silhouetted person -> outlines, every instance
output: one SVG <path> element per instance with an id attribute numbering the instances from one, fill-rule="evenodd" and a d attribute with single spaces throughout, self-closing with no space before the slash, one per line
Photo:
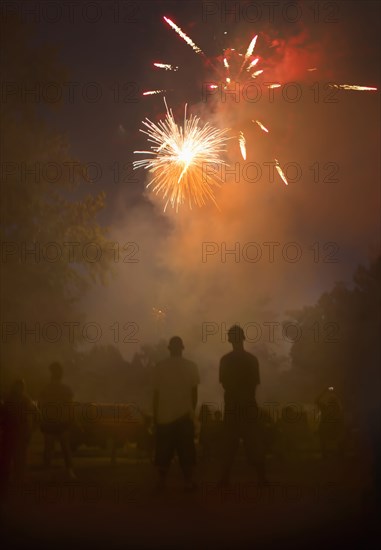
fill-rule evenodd
<path id="1" fill-rule="evenodd" d="M 3 488 L 6 489 L 13 473 L 15 481 L 24 482 L 27 463 L 27 452 L 31 434 L 38 417 L 38 411 L 36 406 L 27 394 L 24 380 L 18 379 L 14 383 L 2 406 L 2 417 L 3 439 L 1 463 L 1 475 Z"/>
<path id="2" fill-rule="evenodd" d="M 342 402 L 333 387 L 329 387 L 324 389 L 322 393 L 316 398 L 315 402 L 320 412 L 320 421 L 318 430 L 320 441 L 322 456 L 326 457 L 332 448 L 338 453 L 341 453 L 343 449 L 344 431 L 344 422 Z"/>
<path id="3" fill-rule="evenodd" d="M 41 429 L 44 434 L 45 441 L 44 456 L 44 461 L 45 467 L 49 468 L 51 465 L 56 439 L 60 442 L 61 449 L 63 454 L 66 470 L 69 478 L 74 479 L 75 475 L 72 468 L 72 461 L 70 443 L 70 429 L 72 422 L 72 415 L 73 411 L 72 407 L 73 397 L 72 390 L 66 385 L 62 383 L 63 370 L 61 365 L 56 362 L 51 364 L 49 368 L 51 377 L 51 381 L 44 389 L 41 394 L 39 403 L 42 415 Z"/>
<path id="4" fill-rule="evenodd" d="M 194 428 L 193 419 L 197 401 L 197 387 L 199 383 L 199 376 L 197 366 L 192 362 L 182 357 L 184 347 L 181 337 L 175 336 L 170 339 L 168 347 L 170 354 L 169 358 L 157 364 L 154 374 L 154 396 L 153 403 L 154 423 L 156 427 L 156 453 L 155 460 L 159 473 L 159 479 L 158 490 L 163 490 L 170 464 L 175 453 L 177 453 L 185 481 L 185 489 L 190 490 L 194 489 L 193 473 L 196 457 L 194 441 Z"/>
<path id="5" fill-rule="evenodd" d="M 223 467 L 222 476 L 220 481 L 221 485 L 229 485 L 231 471 L 239 445 L 240 439 L 242 439 L 249 464 L 256 469 L 259 483 L 265 483 L 264 448 L 259 420 L 259 413 L 255 395 L 257 386 L 260 382 L 258 361 L 256 357 L 244 349 L 245 336 L 242 328 L 234 324 L 228 331 L 228 340 L 232 345 L 233 351 L 223 356 L 220 362 L 219 378 L 224 390 L 224 428 Z"/>

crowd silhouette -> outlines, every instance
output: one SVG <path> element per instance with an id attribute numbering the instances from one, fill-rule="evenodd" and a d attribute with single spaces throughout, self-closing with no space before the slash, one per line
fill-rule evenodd
<path id="1" fill-rule="evenodd" d="M 32 432 L 38 425 L 44 437 L 43 465 L 45 469 L 51 468 L 56 443 L 60 444 L 67 480 L 78 479 L 73 465 L 72 451 L 83 441 L 105 445 L 109 436 L 112 440 L 111 460 L 115 462 L 118 447 L 122 447 L 127 439 L 134 441 L 142 455 L 150 458 L 157 468 L 158 480 L 155 490 L 159 493 L 165 491 L 170 467 L 176 455 L 183 474 L 185 492 L 197 491 L 195 472 L 197 453 L 195 442 L 197 438 L 201 461 L 212 464 L 218 476 L 218 483 L 221 488 L 230 486 L 237 452 L 242 441 L 247 461 L 256 476 L 258 486 L 266 486 L 269 482 L 266 473 L 266 449 L 271 448 L 275 455 L 287 460 L 301 452 L 311 434 L 305 412 L 295 423 L 295 412 L 291 406 L 285 406 L 276 422 L 261 411 L 256 399 L 256 390 L 260 382 L 258 358 L 244 349 L 245 333 L 239 325 L 233 325 L 228 332 L 228 341 L 233 349 L 220 359 L 219 381 L 224 391 L 224 411 L 214 410 L 211 404 L 202 403 L 197 416 L 199 376 L 197 365 L 183 356 L 184 344 L 179 336 L 171 337 L 168 346 L 169 356 L 156 364 L 154 370 L 152 415 L 144 414 L 128 405 L 121 405 L 117 415 L 111 405 L 102 405 L 103 417 L 101 422 L 88 422 L 87 431 L 82 428 L 79 432 L 72 389 L 63 382 L 63 367 L 56 361 L 49 366 L 50 380 L 40 393 L 37 403 L 32 400 L 22 379 L 16 379 L 1 405 L 1 493 L 6 494 L 11 482 L 23 483 L 26 474 L 28 447 Z M 314 401 L 320 416 L 317 432 L 322 459 L 332 455 L 343 456 L 348 440 L 344 417 L 344 407 L 335 388 L 327 386 Z M 76 428 L 80 436 L 75 445 Z M 198 438 L 194 430 L 198 424 Z"/>

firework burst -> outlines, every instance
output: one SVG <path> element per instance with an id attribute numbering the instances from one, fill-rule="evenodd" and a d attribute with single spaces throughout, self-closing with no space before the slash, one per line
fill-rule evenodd
<path id="1" fill-rule="evenodd" d="M 274 158 L 276 165 L 275 167 L 279 175 L 286 185 L 288 185 L 288 182 L 284 173 L 282 169 L 279 164 L 279 162 L 276 158 L 275 160 Z"/>
<path id="2" fill-rule="evenodd" d="M 156 124 L 147 118 L 143 122 L 146 129 L 139 130 L 148 136 L 148 141 L 153 144 L 151 150 L 137 151 L 133 153 L 150 155 L 151 157 L 133 162 L 134 169 L 141 168 L 147 169 L 152 177 L 146 187 L 151 187 L 156 194 L 161 194 L 165 203 L 164 212 L 169 204 L 177 210 L 186 201 L 191 209 L 192 205 L 203 206 L 208 198 L 217 205 L 214 195 L 214 187 L 221 185 L 222 179 L 220 174 L 222 167 L 227 165 L 219 156 L 225 149 L 228 129 L 218 129 L 207 123 L 202 126 L 199 117 L 191 115 L 187 118 L 187 104 L 185 108 L 183 126 L 177 124 L 171 110 L 164 99 L 167 112 L 165 119 L 160 121 Z"/>
<path id="3" fill-rule="evenodd" d="M 267 133 L 270 131 L 259 121 L 257 120 L 252 120 L 252 122 L 255 122 L 262 130 L 263 131 Z"/>
<path id="4" fill-rule="evenodd" d="M 186 200 L 199 205 L 204 204 L 206 196 L 215 202 L 211 185 L 219 185 L 217 176 L 208 184 L 200 180 L 200 163 L 205 161 L 221 163 L 221 160 L 214 160 L 220 151 L 222 134 L 206 125 L 201 130 L 198 126 L 199 120 L 194 117 L 184 121 L 184 128 L 179 128 L 175 123 L 172 113 L 167 111 L 166 120 L 156 125 L 147 119 L 144 123 L 148 129 L 147 133 L 155 144 L 151 151 L 145 153 L 153 155 L 153 159 L 135 162 L 135 167 L 143 166 L 156 175 L 149 185 L 154 184 L 155 192 L 162 192 L 167 201 L 177 208 Z M 167 17 L 162 18 L 194 52 L 203 58 L 207 67 L 212 70 L 211 81 L 208 86 L 211 91 L 221 88 L 225 91 L 235 92 L 237 83 L 242 86 L 263 74 L 264 70 L 257 67 L 261 60 L 260 56 L 254 56 L 258 35 L 252 38 L 245 53 L 240 53 L 233 48 L 224 49 L 223 54 L 217 59 L 209 59 L 201 48 L 175 23 Z M 375 87 L 346 84 L 337 84 L 331 83 L 331 87 L 343 90 L 366 91 L 377 91 Z M 238 143 L 242 158 L 246 160 L 248 154 L 246 140 L 242 129 L 238 128 Z M 167 63 L 154 63 L 154 67 L 170 71 L 176 71 L 180 68 Z M 287 185 L 287 180 L 278 160 L 274 159 L 279 177 Z M 256 123 L 263 132 L 269 134 L 269 129 L 259 120 L 255 119 L 251 121 Z M 142 95 L 151 95 L 162 94 L 171 90 L 149 90 Z M 283 85 L 277 82 L 266 84 L 269 89 L 279 88 Z M 318 67 L 310 67 L 307 71 L 316 71 Z M 205 145 L 201 145 L 206 137 Z M 210 151 L 211 156 L 207 157 Z"/>
<path id="5" fill-rule="evenodd" d="M 169 24 L 174 31 L 190 46 L 191 46 L 194 51 L 199 54 L 203 54 L 204 55 L 203 51 L 192 41 L 190 37 L 189 37 L 170 19 L 166 17 L 163 17 L 167 24 Z"/>
<path id="6" fill-rule="evenodd" d="M 333 88 L 340 89 L 348 91 L 348 90 L 357 91 L 377 91 L 377 87 L 371 87 L 358 85 L 342 84 L 330 84 L 330 87 Z"/>
<path id="7" fill-rule="evenodd" d="M 149 90 L 149 91 L 142 92 L 144 96 L 155 95 L 161 94 L 170 91 L 168 90 Z"/>
<path id="8" fill-rule="evenodd" d="M 173 66 L 170 64 L 168 64 L 156 62 L 152 64 L 157 68 L 164 69 L 164 70 L 177 71 L 178 69 L 178 67 L 177 66 Z"/>
<path id="9" fill-rule="evenodd" d="M 260 57 L 253 55 L 258 38 L 256 34 L 251 40 L 244 54 L 238 52 L 233 48 L 227 48 L 224 52 L 221 62 L 213 62 L 208 58 L 200 47 L 194 43 L 190 37 L 168 17 L 163 17 L 164 21 L 198 54 L 202 56 L 208 63 L 208 66 L 213 67 L 214 75 L 217 79 L 219 83 L 211 83 L 209 86 L 210 90 L 215 90 L 219 88 L 222 82 L 224 91 L 235 89 L 236 83 L 240 83 L 251 82 L 263 73 L 263 69 L 258 69 L 257 66 L 260 61 Z M 246 161 L 247 155 L 246 139 L 242 130 L 238 128 L 238 143 L 242 158 Z M 155 67 L 167 70 L 178 70 L 178 67 L 174 68 L 169 64 L 164 64 L 154 63 Z M 144 95 L 151 95 L 165 93 L 165 90 L 153 90 L 144 93 Z M 256 121 L 259 126 L 264 132 L 268 133 L 268 129 L 260 122 Z M 268 84 L 270 88 L 280 87 L 281 84 L 276 83 L 274 84 Z M 279 175 L 284 182 L 287 183 L 285 176 L 278 171 Z"/>
<path id="10" fill-rule="evenodd" d="M 245 161 L 246 159 L 246 141 L 243 132 L 240 132 L 239 138 L 239 142 L 241 153 L 242 156 Z"/>

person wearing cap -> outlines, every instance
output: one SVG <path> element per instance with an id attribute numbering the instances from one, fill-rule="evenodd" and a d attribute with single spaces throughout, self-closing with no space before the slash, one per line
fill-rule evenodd
<path id="1" fill-rule="evenodd" d="M 193 479 L 193 474 L 196 457 L 196 453 L 194 441 L 194 425 L 193 420 L 197 402 L 197 387 L 199 383 L 198 369 L 196 365 L 182 356 L 184 347 L 182 338 L 175 336 L 170 339 L 168 347 L 171 356 L 156 365 L 154 375 L 154 389 L 153 408 L 154 422 L 156 429 L 156 446 L 155 463 L 158 468 L 159 476 L 158 491 L 164 490 L 168 472 L 173 456 L 177 453 L 185 482 L 185 490 L 193 490 L 196 486 Z"/>
<path id="2" fill-rule="evenodd" d="M 244 349 L 245 333 L 239 325 L 233 325 L 228 332 L 228 341 L 232 344 L 233 350 L 229 353 L 223 356 L 220 362 L 219 380 L 224 389 L 224 428 L 223 463 L 222 474 L 220 482 L 222 486 L 229 485 L 232 466 L 242 438 L 248 463 L 255 468 L 260 485 L 266 483 L 265 474 L 264 449 L 259 422 L 259 412 L 255 395 L 256 389 L 260 382 L 258 361 L 256 357 Z"/>
<path id="3" fill-rule="evenodd" d="M 60 363 L 54 362 L 49 367 L 51 379 L 49 384 L 44 388 L 40 395 L 39 404 L 41 412 L 41 431 L 43 432 L 45 441 L 44 454 L 44 464 L 48 469 L 51 465 L 56 440 L 59 441 L 64 459 L 67 475 L 69 479 L 76 479 L 72 466 L 72 460 L 70 444 L 70 429 L 72 422 L 72 414 L 73 394 L 71 388 L 62 382 L 63 373 L 63 369 Z"/>

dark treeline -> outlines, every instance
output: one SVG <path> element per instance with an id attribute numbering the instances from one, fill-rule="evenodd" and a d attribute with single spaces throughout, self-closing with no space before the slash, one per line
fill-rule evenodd
<path id="1" fill-rule="evenodd" d="M 314 326 L 316 330 L 303 330 L 301 339 L 294 343 L 291 349 L 292 370 L 286 376 L 291 384 L 310 397 L 315 394 L 316 388 L 332 385 L 338 387 L 347 403 L 357 408 L 376 407 L 379 402 L 380 372 L 380 348 L 379 344 L 380 326 L 380 290 L 381 258 L 379 257 L 368 266 L 359 266 L 354 273 L 352 285 L 337 283 L 332 290 L 323 294 L 314 306 L 306 306 L 301 310 L 289 313 L 301 328 Z"/>

